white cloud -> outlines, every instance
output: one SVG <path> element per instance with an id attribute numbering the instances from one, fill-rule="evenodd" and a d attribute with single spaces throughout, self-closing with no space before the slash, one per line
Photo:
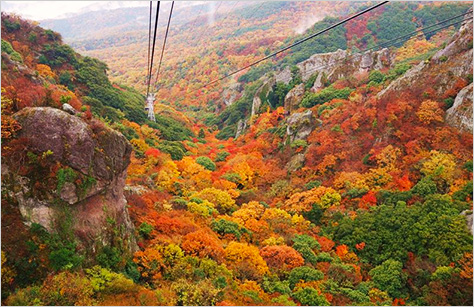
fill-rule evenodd
<path id="1" fill-rule="evenodd" d="M 114 9 L 123 7 L 144 6 L 149 6 L 149 1 L 1 1 L 2 11 L 14 13 L 18 14 L 26 18 L 36 20 L 50 19 L 66 17 L 72 14 L 90 11 L 109 9 Z"/>

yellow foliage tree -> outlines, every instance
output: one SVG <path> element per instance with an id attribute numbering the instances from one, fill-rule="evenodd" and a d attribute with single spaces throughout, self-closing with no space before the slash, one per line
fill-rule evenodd
<path id="1" fill-rule="evenodd" d="M 218 211 L 222 213 L 227 212 L 234 208 L 235 208 L 235 202 L 231 195 L 226 191 L 221 190 L 211 187 L 210 188 L 206 188 L 195 194 L 193 196 L 200 198 L 204 200 L 207 200 L 215 205 Z"/>
<path id="2" fill-rule="evenodd" d="M 372 168 L 367 173 L 363 174 L 361 178 L 356 184 L 357 187 L 362 189 L 378 191 L 379 190 L 392 181 L 392 177 L 387 171 L 387 169 L 383 168 Z"/>
<path id="3" fill-rule="evenodd" d="M 230 267 L 236 271 L 242 279 L 257 279 L 269 272 L 268 266 L 264 260 L 261 256 L 257 247 L 243 243 L 232 241 L 225 250 L 226 257 L 227 263 Z"/>
<path id="4" fill-rule="evenodd" d="M 377 165 L 381 168 L 385 168 L 387 171 L 391 171 L 395 169 L 396 163 L 397 160 L 401 153 L 400 149 L 391 145 L 387 145 L 376 157 Z"/>
<path id="5" fill-rule="evenodd" d="M 13 269 L 12 269 L 6 264 L 7 260 L 6 254 L 2 250 L 1 253 L 1 277 L 2 289 L 6 288 L 13 282 L 15 275 L 15 273 Z"/>
<path id="6" fill-rule="evenodd" d="M 158 177 L 157 175 L 156 180 L 157 185 L 169 191 L 173 191 L 175 190 L 174 183 L 177 181 L 180 174 L 176 165 L 172 160 L 168 160 L 163 163 L 163 166 L 158 173 Z"/>
<path id="7" fill-rule="evenodd" d="M 56 74 L 51 70 L 50 66 L 43 64 L 37 64 L 36 67 L 37 72 L 38 70 L 39 75 L 43 77 L 48 78 L 56 79 Z"/>
<path id="8" fill-rule="evenodd" d="M 434 150 L 430 152 L 430 156 L 427 161 L 422 164 L 421 172 L 427 176 L 432 176 L 436 178 L 440 178 L 444 180 L 448 183 L 452 183 L 454 181 L 454 177 L 456 168 L 455 155 L 443 153 Z"/>
<path id="9" fill-rule="evenodd" d="M 429 124 L 433 122 L 442 122 L 444 121 L 443 116 L 443 112 L 436 101 L 430 100 L 426 100 L 421 103 L 421 104 L 416 114 L 421 122 L 428 125 Z"/>
<path id="10" fill-rule="evenodd" d="M 293 212 L 297 213 L 306 212 L 311 210 L 314 204 L 318 204 L 321 208 L 326 209 L 332 206 L 336 206 L 341 202 L 341 197 L 339 193 L 333 189 L 327 187 L 322 186 L 311 189 L 311 190 L 293 194 L 285 203 L 283 209 Z"/>

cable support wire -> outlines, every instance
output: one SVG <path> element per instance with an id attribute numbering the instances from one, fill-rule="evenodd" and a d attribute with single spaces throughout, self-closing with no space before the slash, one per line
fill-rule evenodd
<path id="1" fill-rule="evenodd" d="M 390 1 L 384 1 L 368 8 L 356 14 L 334 24 L 318 32 L 313 34 L 290 45 L 268 55 L 258 60 L 222 77 L 212 81 L 204 85 L 199 89 L 201 89 L 231 76 L 237 73 L 268 59 L 296 46 L 305 42 L 330 30 L 351 20 L 356 18 L 377 8 L 389 2 Z"/>

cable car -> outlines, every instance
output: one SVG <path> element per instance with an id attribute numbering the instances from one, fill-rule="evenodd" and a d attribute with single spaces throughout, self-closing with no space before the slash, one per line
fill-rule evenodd
<path id="1" fill-rule="evenodd" d="M 154 110 L 155 94 L 149 93 L 146 99 L 145 111 L 147 111 L 149 120 L 154 121 L 156 121 L 155 118 Z"/>

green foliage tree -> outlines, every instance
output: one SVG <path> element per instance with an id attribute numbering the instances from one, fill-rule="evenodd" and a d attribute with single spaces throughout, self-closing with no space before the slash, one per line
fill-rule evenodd
<path id="1" fill-rule="evenodd" d="M 376 287 L 381 290 L 386 291 L 391 297 L 396 298 L 401 298 L 405 296 L 405 291 L 406 275 L 402 271 L 403 266 L 401 262 L 394 260 L 389 259 L 384 262 L 380 265 L 371 270 L 369 273 Z"/>
<path id="2" fill-rule="evenodd" d="M 303 107 L 310 108 L 314 106 L 319 104 L 323 104 L 337 98 L 342 99 L 347 99 L 353 90 L 347 87 L 342 89 L 336 89 L 330 86 L 316 93 L 312 93 L 306 94 L 304 98 L 302 99 L 301 104 Z"/>
<path id="3" fill-rule="evenodd" d="M 290 272 L 290 273 L 288 277 L 289 285 L 292 290 L 298 282 L 303 281 L 307 282 L 310 281 L 315 281 L 320 280 L 324 278 L 324 274 L 320 271 L 307 266 L 303 266 L 295 268 Z"/>
<path id="4" fill-rule="evenodd" d="M 196 163 L 200 164 L 201 165 L 205 168 L 211 171 L 215 171 L 216 169 L 216 164 L 209 158 L 205 156 L 201 156 L 197 158 L 196 159 Z"/>
<path id="5" fill-rule="evenodd" d="M 223 219 L 218 219 L 220 220 L 214 220 L 211 225 L 213 230 L 219 234 L 222 235 L 230 234 L 235 236 L 239 241 L 244 233 L 250 233 L 246 228 L 242 227 L 240 227 L 237 223 Z"/>
<path id="6" fill-rule="evenodd" d="M 21 55 L 16 51 L 15 51 L 10 43 L 2 39 L 1 42 L 1 48 L 2 52 L 5 52 L 10 55 L 11 59 L 18 62 L 23 62 L 23 59 Z"/>
<path id="7" fill-rule="evenodd" d="M 307 263 L 315 264 L 317 262 L 317 258 L 313 250 L 315 249 L 319 249 L 320 245 L 317 240 L 316 240 L 312 237 L 305 234 L 301 234 L 303 235 L 295 235 L 293 239 L 293 248 L 299 252 L 303 257 Z"/>
<path id="8" fill-rule="evenodd" d="M 325 299 L 324 295 L 320 295 L 317 290 L 309 287 L 305 287 L 301 289 L 292 294 L 292 297 L 299 301 L 302 305 L 307 306 L 326 306 L 330 305 L 326 298 Z"/>

